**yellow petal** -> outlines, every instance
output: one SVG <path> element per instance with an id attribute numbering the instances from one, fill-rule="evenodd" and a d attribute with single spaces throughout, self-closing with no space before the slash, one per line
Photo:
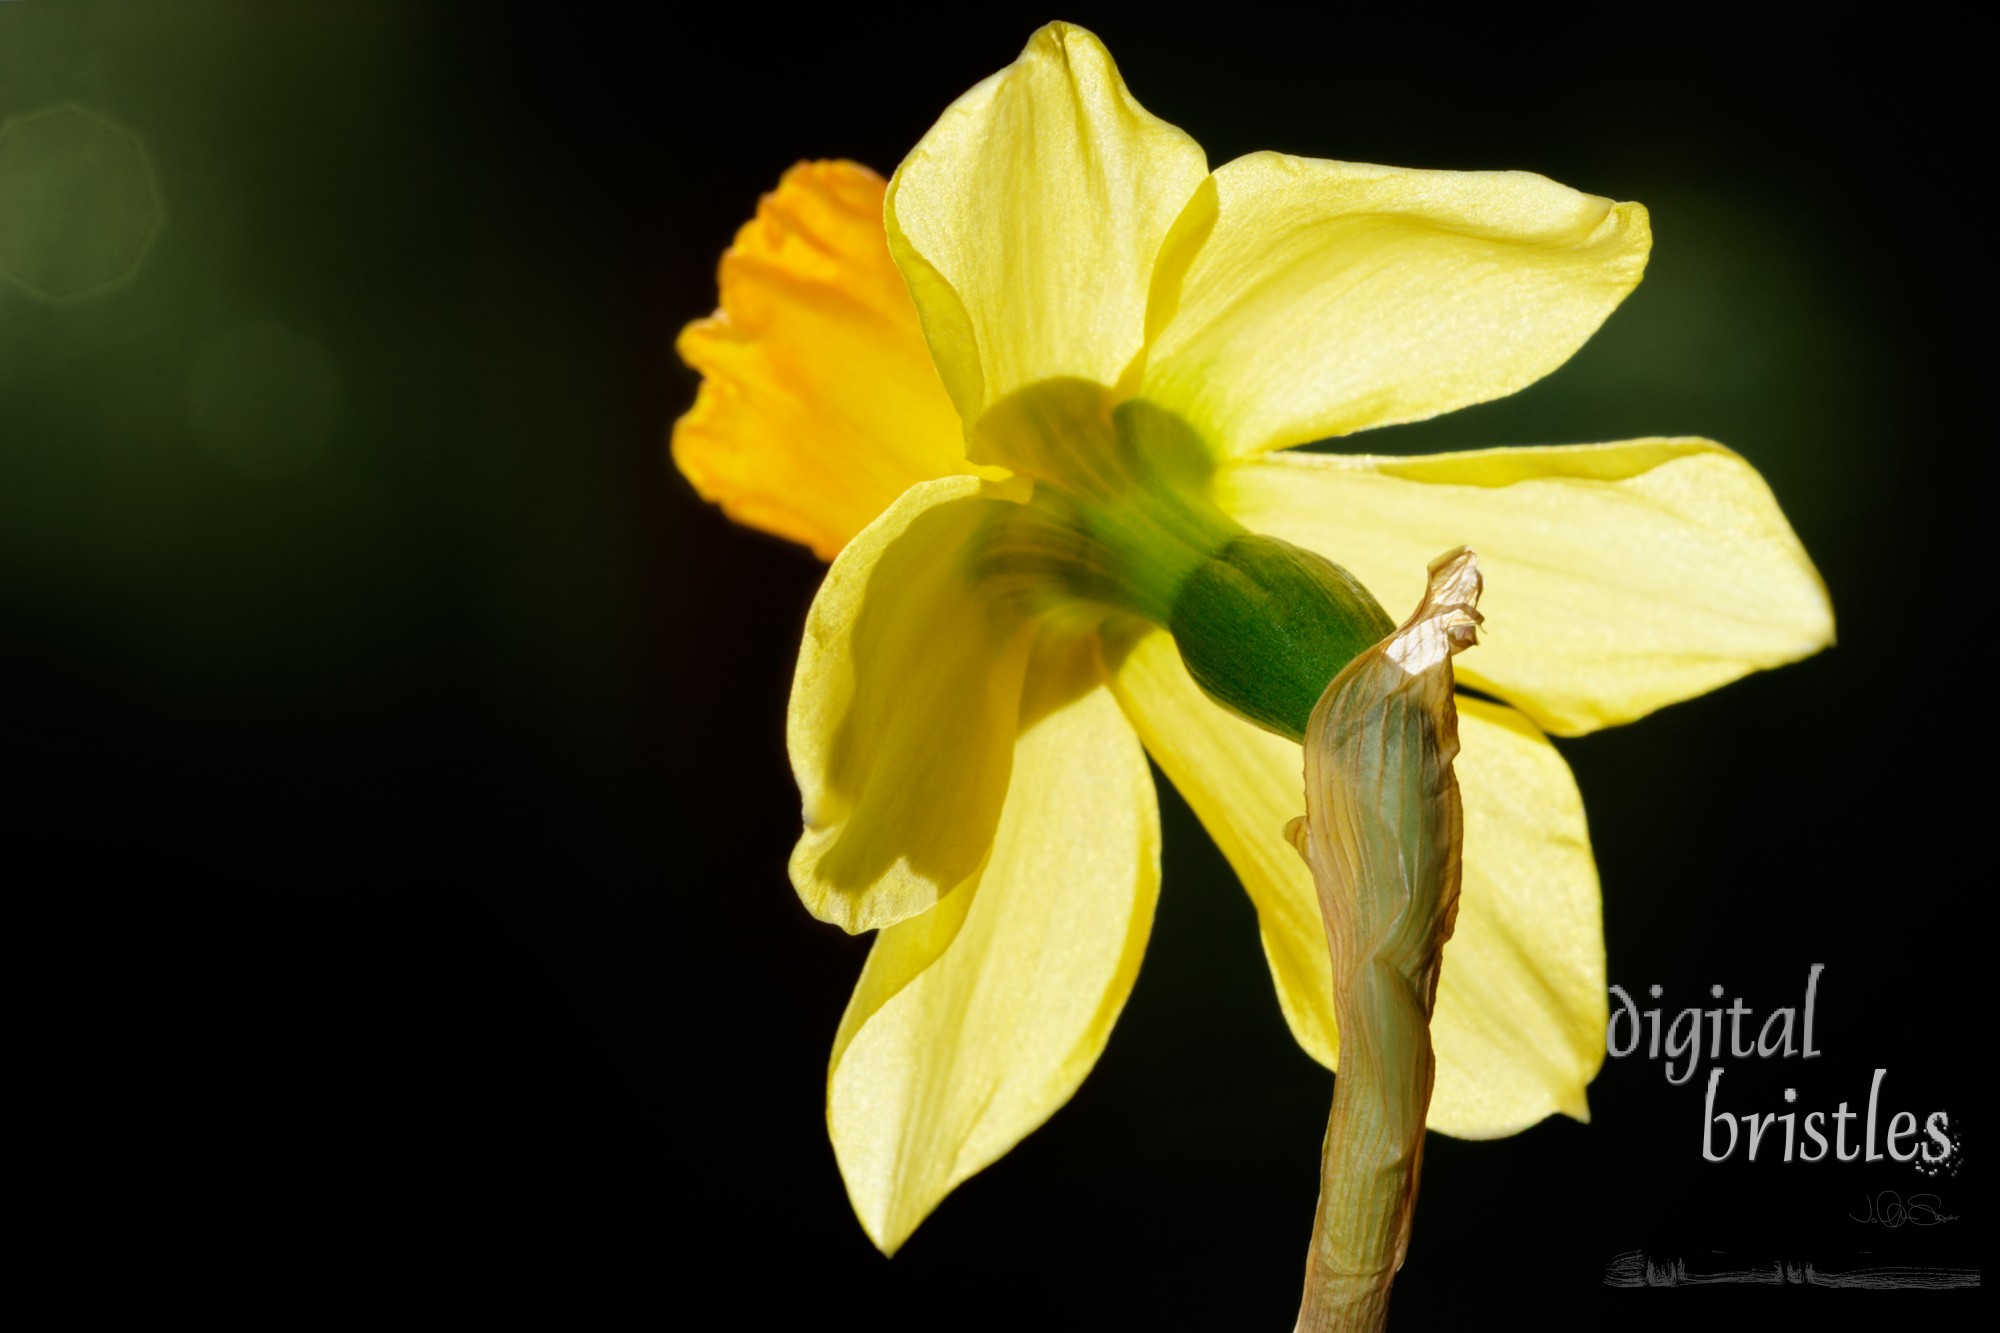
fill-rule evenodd
<path id="1" fill-rule="evenodd" d="M 1433 1031 L 1439 1065 L 1429 1124 L 1442 1132 L 1475 1138 L 1511 1133 L 1559 1110 L 1581 1117 L 1587 1114 L 1583 1091 L 1602 1059 L 1606 998 L 1598 886 L 1579 797 L 1564 761 L 1526 719 L 1506 708 L 1461 696 L 1458 772 L 1465 817 L 1462 888 L 1456 932 L 1446 949 Z M 1336 1063 L 1337 1043 L 1327 945 L 1310 872 L 1283 835 L 1286 823 L 1304 809 L 1301 748 L 1237 718 L 1207 700 L 1188 677 L 1168 636 L 1155 632 L 1138 641 L 1117 669 L 1113 689 L 1154 759 L 1185 797 L 1239 875 L 1253 901 L 1282 1011 L 1302 1048 L 1329 1067 Z"/>
<path id="2" fill-rule="evenodd" d="M 705 377 L 694 406 L 674 425 L 672 457 L 701 495 L 720 504 L 732 519 L 809 545 L 827 560 L 914 482 L 966 471 L 959 420 L 930 362 L 913 304 L 888 252 L 882 217 L 885 183 L 873 172 L 852 162 L 817 162 L 793 166 L 741 230 L 720 264 L 721 309 L 685 328 L 676 346 L 684 361 Z"/>
<path id="3" fill-rule="evenodd" d="M 1154 760 L 1187 801 L 1241 879 L 1257 911 L 1262 941 L 1284 1015 L 1299 1043 L 1320 1062 L 1333 1066 L 1337 1050 L 1330 965 L 1322 920 L 1310 871 L 1283 833 L 1288 821 L 1304 812 L 1302 747 L 1230 714 L 1208 699 L 1189 677 L 1170 636 L 1152 631 L 1133 644 L 1115 670 L 1111 687 Z"/>
<path id="4" fill-rule="evenodd" d="M 875 1244 L 892 1253 L 950 1190 L 1000 1157 L 1065 1103 L 1097 1060 L 1131 988 L 1152 922 L 1159 877 L 1157 816 L 1149 771 L 1136 739 L 1088 662 L 1050 668 L 1038 653 L 1036 675 L 1046 713 L 1018 738 L 1012 783 L 990 858 L 978 876 L 923 915 L 882 931 L 873 948 L 837 1037 L 828 1080 L 828 1126 L 855 1211 Z"/>
<path id="5" fill-rule="evenodd" d="M 1501 696 L 1557 734 L 1577 734 L 1635 718 L 1749 673 L 1807 656 L 1833 641 L 1832 617 L 1824 586 L 1761 477 L 1740 456 L 1708 441 L 1655 439 L 1589 446 L 1494 450 L 1403 459 L 1286 453 L 1225 467 L 1215 480 L 1217 503 L 1246 526 L 1319 552 L 1352 571 L 1388 607 L 1415 604 L 1429 555 L 1461 543 L 1475 548 L 1486 576 L 1486 637 L 1457 663 L 1461 681 Z"/>
<path id="6" fill-rule="evenodd" d="M 988 851 L 1008 785 L 1030 630 L 1022 610 L 979 594 L 967 565 L 971 541 L 997 508 L 1026 496 L 1027 482 L 993 483 L 954 476 L 914 486 L 840 552 L 808 615 L 790 701 L 787 737 L 806 827 L 789 863 L 794 886 L 814 916 L 854 932 L 881 927 L 924 911 L 975 870 Z"/>
<path id="7" fill-rule="evenodd" d="M 1206 173 L 1205 156 L 1189 136 L 1148 113 L 1131 97 L 1102 43 L 1084 29 L 1056 22 L 1036 32 L 1017 61 L 974 87 L 951 106 L 899 167 L 890 185 L 887 216 L 891 249 L 914 294 L 937 366 L 968 427 L 977 423 L 988 407 L 1026 385 L 1064 376 L 1113 385 L 1142 347 L 1148 286 L 1161 240 Z"/>
<path id="8" fill-rule="evenodd" d="M 1223 454 L 1246 454 L 1432 415 L 1512 393 L 1553 370 L 1577 350 L 1641 278 L 1651 242 L 1644 208 L 1587 196 L 1530 173 L 1420 171 L 1299 158 L 1265 152 L 1238 159 L 1215 171 L 1213 197 L 1198 197 L 1161 257 L 1152 342 L 1141 395 L 1184 416 Z"/>
<path id="9" fill-rule="evenodd" d="M 1516 1132 L 1557 1111 L 1587 1121 L 1585 1088 L 1603 1063 L 1608 1007 L 1600 892 L 1580 795 L 1565 760 L 1527 718 L 1503 706 L 1459 695 L 1460 753 L 1456 761 L 1465 819 L 1464 872 L 1456 930 L 1445 950 L 1432 1033 L 1438 1066 L 1430 1127 L 1459 1137 L 1491 1138 Z"/>

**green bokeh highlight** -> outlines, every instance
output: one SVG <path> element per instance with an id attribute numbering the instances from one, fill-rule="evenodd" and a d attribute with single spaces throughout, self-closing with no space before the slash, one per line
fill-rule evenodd
<path id="1" fill-rule="evenodd" d="M 587 745 L 608 734 L 620 643 L 633 527 L 604 515 L 636 502 L 606 444 L 625 428 L 609 378 L 623 335 L 590 295 L 604 292 L 589 239 L 544 248 L 562 199 L 519 194 L 503 145 L 514 127 L 456 113 L 464 88 L 433 61 L 444 41 L 424 9 L 367 3 L 277 15 L 229 1 L 0 5 L 0 179 L 47 184 L 0 200 L 0 254 L 61 302 L 0 281 L 0 597 L 46 651 L 116 672 L 123 690 L 171 709 L 364 709 L 374 691 L 407 691 L 416 677 L 477 676 L 472 693 L 553 711 L 552 745 Z M 647 482 L 658 496 L 667 478 L 656 425 L 645 424 Z"/>
<path id="2" fill-rule="evenodd" d="M 34 295 L 57 301 L 99 293 L 129 278 L 138 269 L 161 224 L 162 214 L 143 149 L 134 139 L 97 116 L 77 106 L 56 106 L 17 116 L 0 125 L 0 274 Z"/>

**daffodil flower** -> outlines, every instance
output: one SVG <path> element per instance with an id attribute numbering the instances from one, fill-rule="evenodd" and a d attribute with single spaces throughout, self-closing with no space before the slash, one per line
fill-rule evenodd
<path id="1" fill-rule="evenodd" d="M 1198 144 L 1138 105 L 1094 36 L 1058 23 L 1036 33 L 1019 59 L 954 102 L 887 182 L 853 163 L 802 164 L 786 174 L 721 262 L 721 310 L 684 331 L 678 349 L 705 381 L 672 440 L 680 469 L 735 519 L 804 543 L 832 564 L 805 625 L 787 725 L 805 821 L 790 877 L 809 911 L 850 931 L 880 931 L 834 1042 L 826 1095 L 831 1138 L 858 1217 L 878 1247 L 892 1252 L 951 1189 L 1007 1152 L 1069 1098 L 1100 1054 L 1139 970 L 1159 886 L 1159 831 L 1148 754 L 1183 793 L 1251 894 L 1282 1013 L 1303 1049 L 1331 1068 L 1337 1057 L 1328 952 L 1311 876 L 1284 832 L 1301 808 L 1301 746 L 1251 709 L 1221 707 L 1188 670 L 1200 653 L 1172 634 L 1185 589 L 1247 534 L 1325 555 L 1399 613 L 1418 603 L 1432 556 L 1470 544 L 1485 570 L 1488 639 L 1461 670 L 1459 780 L 1464 824 L 1462 905 L 1436 1000 L 1433 1129 L 1469 1138 L 1510 1134 L 1556 1111 L 1584 1119 L 1607 1019 L 1599 886 L 1573 777 L 1544 734 L 1583 735 L 1820 649 L 1833 635 L 1824 587 L 1762 480 L 1739 456 L 1705 439 L 1660 439 L 1396 458 L 1283 451 L 1513 393 L 1564 363 L 1639 281 L 1651 246 L 1647 213 L 1523 173 L 1419 171 L 1256 153 L 1211 171 Z"/>

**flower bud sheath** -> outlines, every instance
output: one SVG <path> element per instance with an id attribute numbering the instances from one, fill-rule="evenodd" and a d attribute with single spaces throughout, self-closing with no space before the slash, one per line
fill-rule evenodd
<path id="1" fill-rule="evenodd" d="M 1429 1031 L 1444 944 L 1452 935 L 1460 890 L 1463 813 L 1452 763 L 1459 749 L 1451 656 L 1474 640 L 1480 579 L 1473 553 L 1462 548 L 1433 561 L 1424 602 L 1397 632 L 1361 654 L 1328 686 L 1309 722 L 1305 746 L 1306 815 L 1287 830 L 1313 872 L 1333 963 L 1334 999 L 1343 1045 L 1322 1163 L 1321 1189 L 1298 1328 L 1312 1331 L 1380 1328 L 1386 1319 L 1391 1283 L 1407 1249 L 1435 1068 Z"/>

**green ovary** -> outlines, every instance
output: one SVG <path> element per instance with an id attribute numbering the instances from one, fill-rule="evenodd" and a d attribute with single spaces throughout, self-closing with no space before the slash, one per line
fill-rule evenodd
<path id="1" fill-rule="evenodd" d="M 994 407 L 969 437 L 968 458 L 1005 466 L 1036 479 L 1031 500 L 997 513 L 976 544 L 972 572 L 989 595 L 1020 599 L 1037 613 L 1083 605 L 1134 615 L 1171 632 L 1193 680 L 1215 701 L 1267 730 L 1298 741 L 1324 688 L 1351 659 L 1394 630 L 1393 622 L 1356 578 L 1326 558 L 1274 538 L 1250 533 L 1215 506 L 1209 495 L 1215 455 L 1183 420 L 1140 399 L 1111 404 L 1109 391 L 1084 381 L 1058 380 L 1031 386 Z"/>

